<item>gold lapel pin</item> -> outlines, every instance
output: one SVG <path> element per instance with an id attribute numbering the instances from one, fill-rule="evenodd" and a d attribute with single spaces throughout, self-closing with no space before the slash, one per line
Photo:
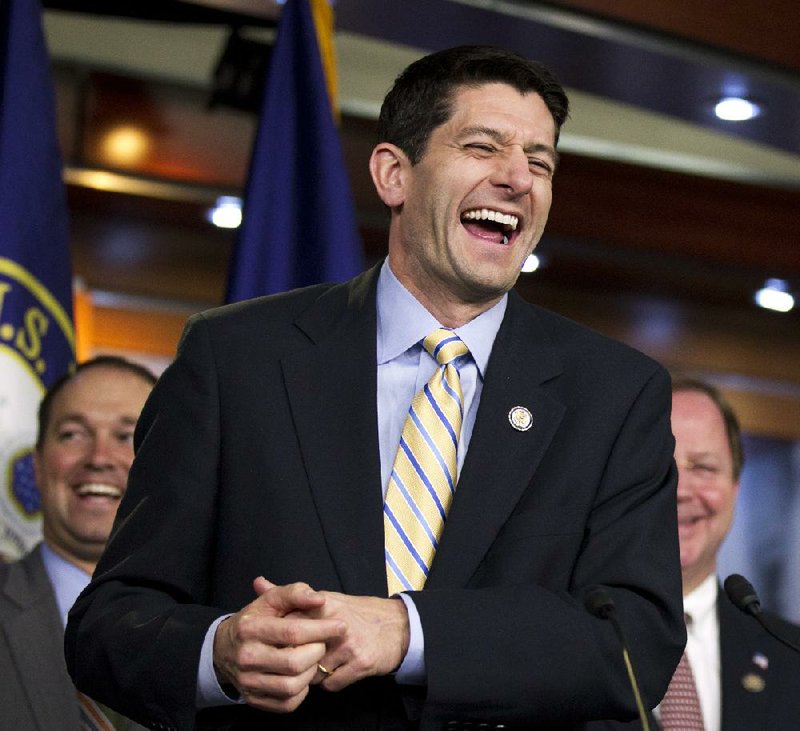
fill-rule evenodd
<path id="1" fill-rule="evenodd" d="M 747 673 L 742 677 L 741 681 L 743 688 L 749 692 L 755 693 L 759 693 L 764 690 L 766 683 L 763 677 L 755 673 Z"/>

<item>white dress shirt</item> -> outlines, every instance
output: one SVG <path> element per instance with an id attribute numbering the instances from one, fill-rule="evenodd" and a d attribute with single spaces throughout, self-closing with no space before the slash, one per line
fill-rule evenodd
<path id="1" fill-rule="evenodd" d="M 720 731 L 721 715 L 721 698 L 719 624 L 716 606 L 719 583 L 715 574 L 711 574 L 695 589 L 684 597 L 684 612 L 688 616 L 687 627 L 687 643 L 686 650 L 696 684 L 706 731 Z"/>
<path id="2" fill-rule="evenodd" d="M 695 589 L 683 597 L 684 613 L 687 618 L 687 639 L 686 652 L 691 666 L 701 708 L 705 731 L 721 731 L 721 690 L 720 667 L 719 624 L 716 608 L 718 589 L 718 578 L 712 573 Z M 657 706 L 654 713 L 660 721 L 660 710 Z"/>

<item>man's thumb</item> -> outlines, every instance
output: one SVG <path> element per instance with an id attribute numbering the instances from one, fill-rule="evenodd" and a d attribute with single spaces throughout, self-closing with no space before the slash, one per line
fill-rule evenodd
<path id="1" fill-rule="evenodd" d="M 260 596 L 270 589 L 276 586 L 262 576 L 260 576 L 253 580 L 253 587 L 256 594 Z"/>

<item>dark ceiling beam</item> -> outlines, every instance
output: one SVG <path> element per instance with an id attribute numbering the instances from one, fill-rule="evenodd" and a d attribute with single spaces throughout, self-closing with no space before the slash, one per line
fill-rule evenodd
<path id="1" fill-rule="evenodd" d="M 737 56 L 660 33 L 591 18 L 541 3 L 504 2 L 486 3 L 463 0 L 383 0 L 380 4 L 355 0 L 338 0 L 336 6 L 337 28 L 430 51 L 461 44 L 484 43 L 509 48 L 549 65 L 565 85 L 765 144 L 794 153 L 800 152 L 800 76 Z M 715 98 L 735 89 L 764 103 L 769 113 L 748 122 L 734 124 L 716 119 L 710 111 Z"/>

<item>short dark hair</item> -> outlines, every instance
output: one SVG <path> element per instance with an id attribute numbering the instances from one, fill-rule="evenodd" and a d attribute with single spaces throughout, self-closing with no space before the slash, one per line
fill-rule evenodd
<path id="1" fill-rule="evenodd" d="M 727 438 L 732 458 L 733 476 L 734 480 L 739 480 L 744 464 L 744 454 L 739 421 L 731 405 L 719 389 L 709 383 L 693 377 L 679 375 L 672 378 L 672 393 L 687 391 L 699 392 L 709 397 L 714 403 L 722 416 L 726 431 Z"/>
<path id="2" fill-rule="evenodd" d="M 128 372 L 139 377 L 151 385 L 155 384 L 157 377 L 146 367 L 122 357 L 113 355 L 101 355 L 78 364 L 73 371 L 67 373 L 55 381 L 49 388 L 40 402 L 38 413 L 38 432 L 36 444 L 37 449 L 41 448 L 48 428 L 54 399 L 60 391 L 80 373 L 93 368 L 100 367 L 112 368 Z"/>
<path id="3" fill-rule="evenodd" d="M 379 117 L 380 141 L 394 143 L 406 154 L 413 166 L 421 159 L 433 130 L 446 122 L 452 116 L 454 95 L 459 88 L 477 86 L 489 83 L 506 83 L 522 94 L 535 93 L 542 97 L 555 122 L 555 142 L 559 139 L 560 130 L 569 113 L 569 103 L 566 93 L 554 76 L 545 66 L 509 51 L 489 46 L 459 46 L 427 55 L 409 65 L 397 78 L 384 100 Z"/>

